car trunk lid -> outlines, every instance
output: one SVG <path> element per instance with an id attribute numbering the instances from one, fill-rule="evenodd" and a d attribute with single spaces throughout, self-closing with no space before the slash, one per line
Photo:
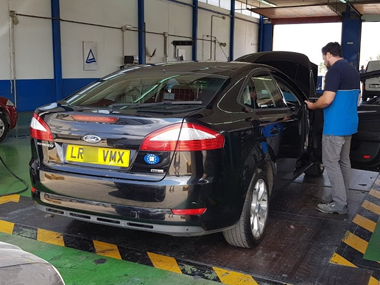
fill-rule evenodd
<path id="1" fill-rule="evenodd" d="M 186 122 L 187 116 L 196 113 L 203 108 L 194 109 L 194 106 L 190 106 L 186 113 L 182 108 L 181 115 L 172 110 L 166 114 L 158 111 L 154 105 L 154 117 L 149 114 L 152 109 L 141 111 L 135 110 L 120 110 L 115 113 L 90 110 L 77 107 L 69 111 L 62 111 L 62 106 L 47 112 L 36 112 L 31 125 L 31 137 L 35 139 L 41 164 L 50 169 L 59 169 L 67 172 L 112 177 L 116 178 L 157 181 L 163 179 L 170 167 L 173 156 L 176 151 L 194 151 L 208 149 L 219 148 L 223 146 L 220 134 L 198 124 Z M 38 133 L 43 127 L 49 135 Z"/>

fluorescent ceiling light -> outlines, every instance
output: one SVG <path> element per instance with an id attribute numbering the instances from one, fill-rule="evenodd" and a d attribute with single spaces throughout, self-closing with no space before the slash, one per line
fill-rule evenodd
<path id="1" fill-rule="evenodd" d="M 257 0 L 257 1 L 265 4 L 273 7 L 277 7 L 278 6 L 274 4 L 264 0 Z"/>
<path id="2" fill-rule="evenodd" d="M 346 4 L 346 1 L 344 0 L 341 0 L 339 1 L 343 3 Z"/>

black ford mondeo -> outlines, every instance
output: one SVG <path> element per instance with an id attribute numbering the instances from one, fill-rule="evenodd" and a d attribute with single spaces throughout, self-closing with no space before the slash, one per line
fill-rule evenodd
<path id="1" fill-rule="evenodd" d="M 36 109 L 31 122 L 32 157 L 29 165 L 32 184 L 32 196 L 40 210 L 94 223 L 179 236 L 200 235 L 222 231 L 227 242 L 235 246 L 251 248 L 262 239 L 268 216 L 270 196 L 276 191 L 284 187 L 305 171 L 317 175 L 323 171 L 313 146 L 313 136 L 309 127 L 310 116 L 304 102 L 315 90 L 315 67 L 304 55 L 274 52 L 265 54 L 273 59 L 273 67 L 260 61 L 260 57 L 225 63 L 207 62 L 187 62 L 149 66 L 136 66 L 118 71 L 95 82 L 63 100 Z"/>

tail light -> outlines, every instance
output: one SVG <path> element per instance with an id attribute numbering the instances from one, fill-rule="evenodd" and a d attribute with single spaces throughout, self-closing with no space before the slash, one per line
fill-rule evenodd
<path id="1" fill-rule="evenodd" d="M 206 127 L 191 123 L 180 123 L 155 131 L 147 136 L 142 143 L 140 150 L 149 151 L 196 151 L 218 149 L 223 147 L 224 143 L 224 137 L 219 133 Z"/>
<path id="2" fill-rule="evenodd" d="M 31 121 L 30 130 L 30 136 L 35 139 L 49 141 L 54 141 L 51 131 L 47 124 L 44 121 L 38 114 L 34 113 Z"/>

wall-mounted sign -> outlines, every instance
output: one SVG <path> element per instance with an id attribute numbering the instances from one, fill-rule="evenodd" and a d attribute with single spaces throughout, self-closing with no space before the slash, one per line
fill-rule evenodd
<path id="1" fill-rule="evenodd" d="M 83 41 L 83 64 L 84 70 L 89 71 L 93 71 L 98 70 L 97 50 L 97 42 L 91 41 Z"/>

